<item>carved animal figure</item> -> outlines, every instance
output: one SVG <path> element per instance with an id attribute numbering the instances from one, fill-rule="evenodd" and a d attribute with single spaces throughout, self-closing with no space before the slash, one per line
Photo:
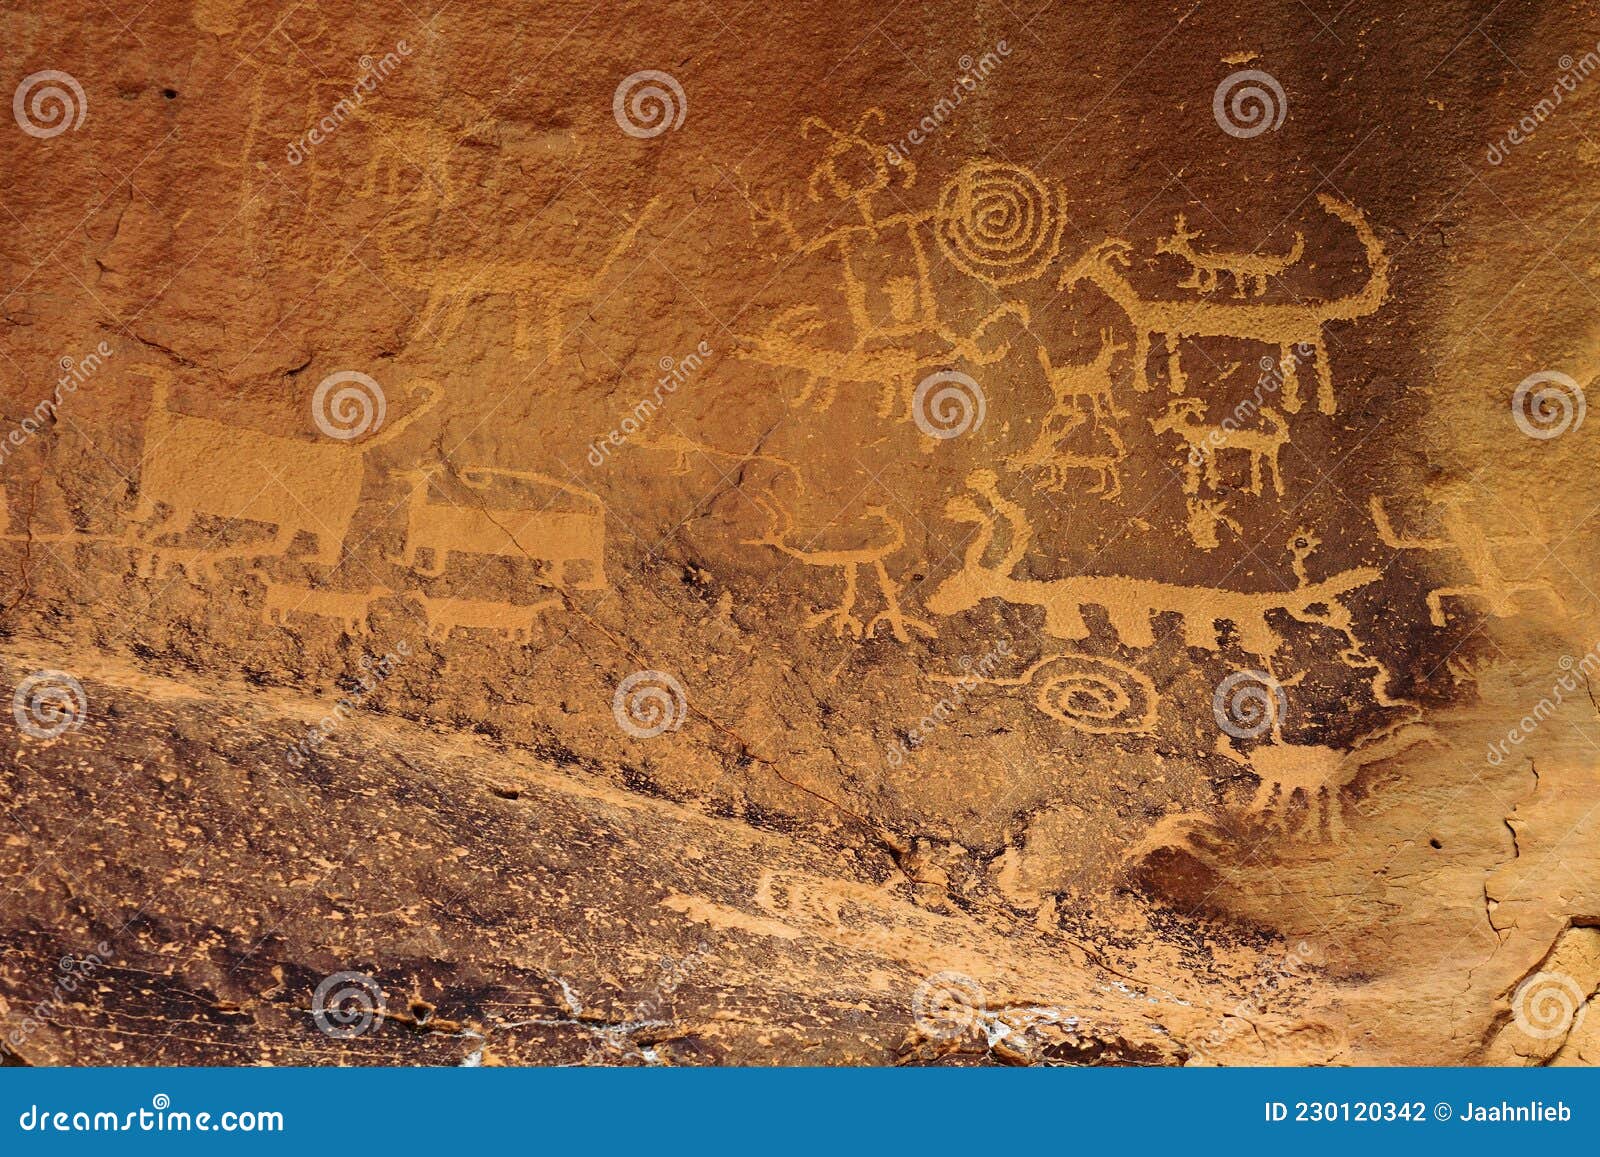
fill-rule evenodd
<path id="1" fill-rule="evenodd" d="M 1157 242 L 1155 251 L 1179 257 L 1191 267 L 1191 276 L 1179 284 L 1208 294 L 1216 289 L 1219 273 L 1226 273 L 1234 279 L 1234 298 L 1244 298 L 1253 282 L 1255 297 L 1264 295 L 1268 278 L 1282 273 L 1300 260 L 1304 251 L 1304 235 L 1296 231 L 1291 248 L 1285 254 L 1262 254 L 1247 252 L 1196 251 L 1190 243 L 1202 236 L 1201 232 L 1188 230 L 1185 215 L 1180 213 L 1176 215 L 1173 234 Z"/>
<path id="2" fill-rule="evenodd" d="M 494 124 L 485 105 L 459 90 L 452 95 L 451 105 L 466 114 L 465 123 L 459 130 L 428 117 L 412 117 L 381 111 L 367 104 L 356 105 L 356 118 L 368 126 L 371 153 L 361 194 L 365 196 L 377 195 L 380 191 L 392 198 L 396 194 L 400 174 L 409 166 L 420 170 L 426 183 L 436 191 L 441 206 L 449 206 L 456 198 L 450 174 L 451 161 L 462 142 L 480 129 Z"/>
<path id="3" fill-rule="evenodd" d="M 1084 470 L 1096 475 L 1096 481 L 1089 491 L 1110 502 L 1121 495 L 1120 465 L 1127 456 L 1126 448 L 1115 426 L 1093 422 L 1073 405 L 1055 407 L 1043 420 L 1039 434 L 1028 449 L 1006 458 L 1007 465 L 1016 470 L 1036 472 L 1035 488 L 1057 492 L 1064 489 L 1069 470 Z M 1078 448 L 1066 449 L 1075 432 L 1086 425 L 1087 437 Z"/>
<path id="4" fill-rule="evenodd" d="M 756 335 L 741 338 L 733 356 L 773 368 L 801 371 L 807 378 L 794 403 L 804 405 L 815 394 L 814 408 L 820 412 L 832 406 L 841 383 L 877 386 L 879 391 L 878 417 L 889 417 L 898 398 L 905 397 L 908 415 L 916 384 L 925 374 L 962 359 L 975 366 L 989 365 L 1006 357 L 1011 347 L 1007 339 L 986 350 L 981 344 L 988 329 L 1004 316 L 1015 316 L 1026 326 L 1029 321 L 1028 310 L 1021 302 L 1004 303 L 986 316 L 969 336 L 963 337 L 943 326 L 937 332 L 949 349 L 927 355 L 907 346 L 876 341 L 872 334 L 858 338 L 851 348 L 826 347 L 803 340 L 827 325 L 816 306 L 804 304 L 785 310 Z"/>
<path id="5" fill-rule="evenodd" d="M 1565 609 L 1564 601 L 1549 580 L 1540 578 L 1508 579 L 1495 555 L 1499 548 L 1515 545 L 1546 546 L 1544 535 L 1489 535 L 1480 518 L 1467 509 L 1472 498 L 1467 488 L 1447 486 L 1433 490 L 1439 505 L 1439 520 L 1444 534 L 1438 538 L 1404 537 L 1396 533 L 1378 496 L 1370 497 L 1370 509 L 1381 540 L 1391 548 L 1456 552 L 1472 574 L 1472 583 L 1437 588 L 1428 594 L 1426 601 L 1433 626 L 1445 627 L 1447 619 L 1442 600 L 1446 598 L 1476 598 L 1486 603 L 1491 616 L 1508 617 L 1518 613 L 1515 596 L 1524 592 L 1536 592 L 1547 597 L 1559 612 Z"/>
<path id="6" fill-rule="evenodd" d="M 608 586 L 604 571 L 604 513 L 598 497 L 551 477 L 530 472 L 483 469 L 464 471 L 462 477 L 469 486 L 484 490 L 492 477 L 516 478 L 550 487 L 581 498 L 592 509 L 576 512 L 429 503 L 429 483 L 443 467 L 436 465 L 422 469 L 396 473 L 413 484 L 408 506 L 405 545 L 401 553 L 388 560 L 428 576 L 443 575 L 450 552 L 526 558 L 547 564 L 543 579 L 548 585 L 581 589 L 602 589 Z M 582 563 L 590 573 L 587 581 L 573 583 L 569 571 L 574 563 Z M 427 569 L 416 564 L 421 549 L 432 554 L 432 566 Z"/>
<path id="7" fill-rule="evenodd" d="M 882 522 L 889 532 L 889 540 L 876 545 L 846 550 L 811 550 L 795 546 L 789 541 L 793 530 L 792 514 L 773 497 L 754 496 L 752 500 L 768 515 L 769 526 L 765 536 L 743 541 L 743 545 L 768 545 L 807 566 L 836 567 L 843 573 L 845 585 L 840 606 L 811 614 L 805 625 L 812 628 L 832 621 L 836 637 L 873 638 L 880 624 L 887 623 L 894 637 L 902 643 L 910 642 L 909 627 L 933 636 L 937 633 L 930 624 L 904 613 L 899 602 L 899 585 L 890 579 L 884 560 L 898 552 L 905 544 L 904 525 L 883 506 L 868 507 L 866 513 Z M 886 608 L 866 623 L 853 614 L 858 595 L 858 571 L 864 565 L 872 566 Z"/>
<path id="8" fill-rule="evenodd" d="M 265 594 L 260 621 L 272 625 L 284 626 L 288 615 L 297 614 L 338 619 L 345 631 L 351 634 L 367 634 L 366 619 L 372 603 L 395 593 L 389 588 L 374 584 L 364 591 L 337 591 L 280 583 L 262 578 Z"/>
<path id="9" fill-rule="evenodd" d="M 1039 361 L 1055 399 L 1056 410 L 1068 405 L 1077 410 L 1081 401 L 1087 401 L 1092 416 L 1101 421 L 1127 417 L 1126 413 L 1117 409 L 1110 369 L 1116 354 L 1127 351 L 1127 345 L 1114 342 L 1110 330 L 1104 330 L 1101 336 L 1101 348 L 1093 360 L 1085 364 L 1073 364 L 1057 367 L 1051 363 L 1048 351 L 1041 344 L 1037 351 Z"/>
<path id="10" fill-rule="evenodd" d="M 1154 432 L 1175 434 L 1190 448 L 1186 458 L 1185 492 L 1196 494 L 1202 466 L 1207 484 L 1214 490 L 1220 486 L 1219 457 L 1224 450 L 1243 450 L 1249 455 L 1250 476 L 1249 493 L 1258 496 L 1262 493 L 1264 463 L 1276 494 L 1281 496 L 1283 491 L 1279 462 L 1280 451 L 1290 439 L 1290 430 L 1284 419 L 1270 407 L 1260 407 L 1261 421 L 1272 428 L 1253 428 L 1213 424 L 1205 422 L 1206 402 L 1198 397 L 1173 398 L 1163 416 L 1149 420 Z"/>
<path id="11" fill-rule="evenodd" d="M 1135 384 L 1141 390 L 1149 390 L 1148 361 L 1153 337 L 1162 335 L 1167 356 L 1169 391 L 1183 394 L 1185 385 L 1179 357 L 1179 344 L 1184 337 L 1228 337 L 1258 341 L 1278 347 L 1284 374 L 1284 410 L 1297 414 L 1300 404 L 1297 345 L 1309 346 L 1315 361 L 1318 384 L 1318 409 L 1325 414 L 1334 412 L 1336 406 L 1323 332 L 1325 324 L 1371 315 L 1388 296 L 1388 257 L 1363 215 L 1352 206 L 1326 194 L 1318 194 L 1323 210 L 1351 225 L 1364 247 L 1368 268 L 1366 283 L 1357 291 L 1329 301 L 1268 304 L 1145 298 L 1120 270 L 1130 264 L 1131 243 L 1114 238 L 1101 242 L 1063 273 L 1058 284 L 1063 287 L 1087 281 L 1097 286 L 1126 313 L 1134 331 Z"/>
<path id="12" fill-rule="evenodd" d="M 1270 612 L 1302 613 L 1379 579 L 1377 568 L 1358 568 L 1289 590 L 1239 591 L 1200 587 L 1115 575 L 1081 575 L 1049 580 L 1017 579 L 1012 573 L 1024 557 L 1033 533 L 1023 509 L 999 495 L 995 473 L 981 469 L 968 476 L 968 484 L 1008 525 L 1011 542 L 996 564 L 983 563 L 995 540 L 996 519 L 966 495 L 951 499 L 947 517 L 980 526 L 968 546 L 962 569 L 945 580 L 925 603 L 934 614 L 949 615 L 972 608 L 985 599 L 996 598 L 1014 605 L 1043 607 L 1046 631 L 1054 637 L 1074 641 L 1090 636 L 1082 608 L 1096 605 L 1104 610 L 1119 641 L 1134 648 L 1154 645 L 1154 616 L 1171 612 L 1181 616 L 1186 645 L 1219 652 L 1223 644 L 1219 622 L 1233 623 L 1244 650 L 1269 659 L 1283 642 L 1269 620 Z"/>
<path id="13" fill-rule="evenodd" d="M 1242 528 L 1238 522 L 1226 514 L 1226 502 L 1214 499 L 1190 497 L 1186 499 L 1187 519 L 1186 527 L 1194 544 L 1200 549 L 1209 551 L 1217 548 L 1221 544 L 1216 530 L 1220 526 L 1227 526 L 1236 534 L 1242 534 Z"/>
<path id="14" fill-rule="evenodd" d="M 137 506 L 131 517 L 134 523 L 147 523 L 137 535 L 149 547 L 159 535 L 185 532 L 200 514 L 267 523 L 277 530 L 272 543 L 209 553 L 216 558 L 235 556 L 268 557 L 285 555 L 298 533 L 313 535 L 318 545 L 314 561 L 335 566 L 359 502 L 367 452 L 395 440 L 442 396 L 439 386 L 428 380 L 414 383 L 410 392 L 428 396 L 401 419 L 383 425 L 377 434 L 354 446 L 324 438 L 314 442 L 173 412 L 168 406 L 174 377 L 165 367 L 145 363 L 134 370 L 152 382 L 152 397 L 145 430 Z M 157 522 L 149 523 L 163 504 L 169 512 Z"/>
<path id="15" fill-rule="evenodd" d="M 529 332 L 536 308 L 543 307 L 546 358 L 551 365 L 558 365 L 565 315 L 572 306 L 587 302 L 615 263 L 632 244 L 640 228 L 658 205 L 659 198 L 652 200 L 613 245 L 601 263 L 590 272 L 579 259 L 559 264 L 531 258 L 488 258 L 476 255 L 448 254 L 410 259 L 394 253 L 392 240 L 380 231 L 376 238 L 388 278 L 408 288 L 424 291 L 427 297 L 417 319 L 418 332 L 431 331 L 435 317 L 443 311 L 443 320 L 435 341 L 441 345 L 458 330 L 472 301 L 485 297 L 499 296 L 512 298 L 516 319 L 514 350 L 518 359 L 530 358 Z"/>
<path id="16" fill-rule="evenodd" d="M 406 595 L 421 607 L 428 623 L 427 636 L 432 639 L 445 640 L 457 628 L 496 630 L 509 641 L 516 643 L 531 643 L 532 631 L 544 611 L 562 605 L 562 599 L 555 597 L 524 605 L 488 600 L 431 597 L 413 590 Z"/>

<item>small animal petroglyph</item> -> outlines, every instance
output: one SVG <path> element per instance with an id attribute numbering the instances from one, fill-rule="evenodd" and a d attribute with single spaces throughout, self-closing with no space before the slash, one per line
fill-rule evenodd
<path id="1" fill-rule="evenodd" d="M 1035 488 L 1057 492 L 1064 490 L 1070 470 L 1083 470 L 1096 476 L 1090 491 L 1108 502 L 1117 499 L 1122 491 L 1120 466 L 1127 456 L 1126 448 L 1114 424 L 1097 422 L 1071 405 L 1052 409 L 1042 421 L 1040 431 L 1031 447 L 1005 459 L 1007 465 L 1015 470 L 1035 474 Z M 1083 430 L 1084 438 L 1076 438 L 1078 430 Z"/>
<path id="2" fill-rule="evenodd" d="M 1227 526 L 1237 535 L 1242 533 L 1242 528 L 1238 522 L 1226 514 L 1226 501 L 1217 499 L 1190 497 L 1186 499 L 1187 520 L 1186 527 L 1194 544 L 1201 550 L 1215 550 L 1220 544 L 1217 530 L 1219 526 Z"/>
<path id="3" fill-rule="evenodd" d="M 587 590 L 607 587 L 604 569 L 604 511 L 596 495 L 546 475 L 531 472 L 481 468 L 463 471 L 461 480 L 474 489 L 486 489 L 494 477 L 521 480 L 577 497 L 591 509 L 576 512 L 428 502 L 430 483 L 444 467 L 437 465 L 396 474 L 412 483 L 404 549 L 388 560 L 428 576 L 443 575 L 450 552 L 531 559 L 546 564 L 541 579 L 546 585 Z M 575 582 L 570 570 L 579 563 L 588 571 L 587 579 Z M 429 551 L 433 565 L 424 569 L 417 561 L 419 551 Z"/>
<path id="4" fill-rule="evenodd" d="M 1234 298 L 1245 298 L 1254 284 L 1253 296 L 1265 295 L 1267 278 L 1279 275 L 1297 263 L 1304 253 L 1304 236 L 1297 231 L 1289 251 L 1283 254 L 1261 254 L 1250 252 L 1198 252 L 1190 244 L 1202 236 L 1201 232 L 1188 230 L 1184 213 L 1175 217 L 1174 230 L 1170 237 L 1157 241 L 1156 252 L 1178 256 L 1191 267 L 1191 276 L 1179 285 L 1209 294 L 1217 288 L 1218 273 L 1226 273 L 1234 279 Z"/>
<path id="5" fill-rule="evenodd" d="M 489 600 L 432 597 L 412 590 L 405 596 L 422 608 L 428 624 L 427 634 L 430 639 L 445 640 L 458 628 L 495 630 L 511 643 L 531 643 L 533 629 L 543 612 L 562 605 L 562 601 L 558 596 L 525 605 Z"/>
<path id="6" fill-rule="evenodd" d="M 1174 434 L 1189 447 L 1185 459 L 1185 493 L 1197 494 L 1202 468 L 1206 483 L 1213 491 L 1221 487 L 1218 458 L 1225 450 L 1241 450 L 1249 455 L 1250 479 L 1247 488 L 1252 495 L 1261 496 L 1263 483 L 1263 464 L 1272 482 L 1274 493 L 1281 497 L 1283 490 L 1279 459 L 1282 449 L 1290 440 L 1290 429 L 1282 416 L 1269 407 L 1260 407 L 1259 412 L 1264 425 L 1257 428 L 1213 424 L 1205 421 L 1207 403 L 1199 397 L 1172 398 L 1164 415 L 1148 420 L 1154 432 Z"/>
<path id="7" fill-rule="evenodd" d="M 1344 842 L 1342 793 L 1366 767 L 1399 754 L 1420 743 L 1443 744 L 1433 728 L 1414 722 L 1404 722 L 1361 738 L 1349 752 L 1322 745 L 1285 743 L 1274 720 L 1271 742 L 1259 743 L 1246 754 L 1240 752 L 1232 736 L 1218 735 L 1216 751 L 1254 774 L 1260 783 L 1245 812 L 1283 831 L 1289 826 L 1291 809 L 1297 796 L 1307 809 L 1299 830 L 1306 835 L 1319 836 L 1324 830 L 1330 843 Z"/>
<path id="8" fill-rule="evenodd" d="M 337 591 L 282 583 L 262 578 L 265 594 L 260 621 L 270 625 L 285 626 L 289 615 L 303 615 L 337 619 L 348 634 L 368 634 L 366 622 L 372 604 L 395 593 L 389 588 L 374 584 L 364 591 Z"/>
<path id="9" fill-rule="evenodd" d="M 968 546 L 962 569 L 947 578 L 925 602 L 929 611 L 944 616 L 967 610 L 990 597 L 1018 606 L 1037 606 L 1045 609 L 1045 630 L 1054 637 L 1075 642 L 1090 636 L 1082 611 L 1087 605 L 1103 608 L 1118 639 L 1128 647 L 1143 648 L 1154 644 L 1153 618 L 1166 612 L 1180 615 L 1185 644 L 1215 652 L 1223 648 L 1222 622 L 1235 626 L 1243 649 L 1269 659 L 1284 642 L 1270 621 L 1272 611 L 1302 616 L 1380 578 L 1377 568 L 1353 568 L 1316 583 L 1304 582 L 1291 590 L 1239 591 L 1187 585 L 1116 575 L 1081 575 L 1045 580 L 1015 578 L 1012 573 L 1025 556 L 1033 531 L 1023 508 L 999 495 L 995 473 L 981 469 L 968 476 L 968 487 L 986 500 L 994 513 L 986 512 L 967 495 L 951 499 L 947 517 L 978 524 L 979 529 Z M 998 563 L 985 564 L 983 560 L 996 539 L 996 514 L 1007 522 L 1011 541 Z"/>
<path id="10" fill-rule="evenodd" d="M 284 556 L 299 533 L 310 534 L 318 542 L 314 561 L 330 567 L 339 563 L 343 542 L 359 504 L 367 452 L 399 437 L 412 422 L 437 403 L 442 391 L 432 381 L 417 381 L 411 388 L 427 397 L 402 418 L 382 426 L 377 434 L 353 446 L 323 438 L 314 442 L 173 412 L 169 407 L 174 375 L 162 365 L 142 364 L 134 370 L 152 382 L 152 397 L 144 437 L 137 506 L 131 521 L 144 524 L 137 533 L 138 541 L 149 548 L 160 535 L 184 533 L 200 514 L 270 524 L 277 534 L 270 544 L 211 552 L 216 558 Z M 160 506 L 167 506 L 167 514 L 152 523 Z"/>
<path id="11" fill-rule="evenodd" d="M 1324 210 L 1351 225 L 1364 247 L 1369 274 L 1359 290 L 1331 300 L 1272 304 L 1201 299 L 1160 299 L 1144 297 L 1120 270 L 1130 265 L 1131 243 L 1114 237 L 1098 243 L 1062 274 L 1058 285 L 1063 288 L 1087 281 L 1098 287 L 1125 312 L 1134 331 L 1134 381 L 1140 390 L 1149 390 L 1148 361 L 1153 337 L 1163 336 L 1170 392 L 1181 395 L 1186 388 L 1178 350 L 1184 337 L 1227 337 L 1257 341 L 1278 347 L 1280 364 L 1284 367 L 1283 406 L 1288 413 L 1297 413 L 1301 405 L 1296 346 L 1310 347 L 1316 364 L 1319 412 L 1333 413 L 1336 405 L 1323 330 L 1329 322 L 1349 320 L 1373 314 L 1388 297 L 1388 256 L 1364 216 L 1356 208 L 1325 193 L 1317 197 Z"/>
<path id="12" fill-rule="evenodd" d="M 514 305 L 516 322 L 514 350 L 517 359 L 532 357 L 529 334 L 536 310 L 543 308 L 546 360 L 553 366 L 559 364 L 566 311 L 591 299 L 599 284 L 632 243 L 643 224 L 655 210 L 659 199 L 653 199 L 621 234 L 599 265 L 591 270 L 580 259 L 560 264 L 529 258 L 490 258 L 449 253 L 409 259 L 395 253 L 392 240 L 381 231 L 376 236 L 387 276 L 400 285 L 427 293 L 417 320 L 418 332 L 431 331 L 435 317 L 444 313 L 435 343 L 442 345 L 458 330 L 472 301 L 486 297 L 510 297 Z"/>
<path id="13" fill-rule="evenodd" d="M 1416 538 L 1397 535 L 1384 509 L 1381 497 L 1371 496 L 1370 508 L 1380 539 L 1391 548 L 1458 553 L 1473 579 L 1472 583 L 1437 588 L 1429 593 L 1426 600 L 1433 626 L 1446 626 L 1445 598 L 1474 598 L 1483 601 L 1494 617 L 1508 617 L 1518 613 L 1515 596 L 1524 592 L 1535 592 L 1548 598 L 1559 612 L 1565 609 L 1564 601 L 1550 581 L 1542 578 L 1507 579 L 1495 554 L 1499 548 L 1518 545 L 1545 546 L 1546 540 L 1543 534 L 1519 535 L 1491 535 L 1471 509 L 1472 495 L 1465 485 L 1435 488 L 1433 492 L 1439 508 L 1439 521 L 1444 534 L 1438 538 Z"/>
<path id="14" fill-rule="evenodd" d="M 1117 354 L 1128 350 L 1125 344 L 1115 342 L 1110 331 L 1106 330 L 1101 333 L 1101 347 L 1093 360 L 1083 364 L 1053 365 L 1048 352 L 1042 344 L 1037 349 L 1038 359 L 1055 399 L 1055 410 L 1067 407 L 1078 409 L 1082 401 L 1088 404 L 1090 414 L 1098 421 L 1107 421 L 1128 416 L 1117 408 L 1111 367 Z"/>
<path id="15" fill-rule="evenodd" d="M 905 544 L 904 525 L 883 506 L 868 507 L 867 513 L 881 522 L 889 532 L 888 542 L 851 550 L 812 550 L 794 546 L 790 541 L 793 530 L 792 514 L 774 497 L 755 496 L 752 500 L 768 515 L 769 529 L 763 537 L 743 541 L 745 545 L 768 545 L 807 566 L 838 568 L 843 574 L 845 586 L 840 606 L 811 614 L 806 623 L 809 628 L 833 622 L 835 637 L 874 638 L 880 625 L 887 622 L 895 639 L 903 643 L 911 642 L 910 628 L 932 636 L 937 635 L 932 625 L 904 613 L 899 602 L 899 585 L 890 578 L 884 561 L 898 552 Z M 886 608 L 865 623 L 853 613 L 858 595 L 858 571 L 864 564 L 872 567 Z"/>

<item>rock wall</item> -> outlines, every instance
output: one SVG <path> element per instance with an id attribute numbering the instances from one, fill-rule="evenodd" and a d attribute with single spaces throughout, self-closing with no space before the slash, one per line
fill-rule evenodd
<path id="1" fill-rule="evenodd" d="M 0 13 L 14 95 L 0 182 L 0 643 L 14 710 L 0 741 L 9 832 L 1 842 L 0 1053 L 10 1063 L 1591 1063 L 1600 902 L 1593 813 L 1600 798 L 1595 430 L 1584 409 L 1600 364 L 1593 203 L 1600 18 L 1554 3 L 1387 5 L 924 5 L 914 11 L 692 3 L 621 14 L 574 4 L 292 5 L 157 1 L 129 20 L 74 3 Z"/>

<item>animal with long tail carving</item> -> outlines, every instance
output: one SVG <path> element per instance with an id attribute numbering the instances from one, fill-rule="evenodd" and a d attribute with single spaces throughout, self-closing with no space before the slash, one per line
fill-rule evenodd
<path id="1" fill-rule="evenodd" d="M 1336 404 L 1323 327 L 1332 322 L 1351 320 L 1373 314 L 1387 298 L 1389 261 L 1380 241 L 1359 209 L 1326 193 L 1317 195 L 1323 210 L 1352 227 L 1364 249 L 1368 276 L 1359 290 L 1329 300 L 1274 303 L 1150 298 L 1141 293 L 1122 272 L 1131 264 L 1132 244 L 1114 237 L 1100 242 L 1063 272 L 1058 283 L 1061 289 L 1087 282 L 1096 286 L 1126 314 L 1134 332 L 1134 382 L 1142 392 L 1152 388 L 1147 367 L 1154 338 L 1161 337 L 1166 355 L 1169 391 L 1180 395 L 1186 389 L 1179 351 L 1182 339 L 1220 337 L 1259 341 L 1277 347 L 1284 370 L 1283 409 L 1296 414 L 1301 406 L 1297 346 L 1308 347 L 1315 362 L 1318 410 L 1326 415 L 1335 412 Z"/>

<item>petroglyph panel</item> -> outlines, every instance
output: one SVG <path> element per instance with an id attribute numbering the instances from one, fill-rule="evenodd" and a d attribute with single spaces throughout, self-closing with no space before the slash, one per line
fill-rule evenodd
<path id="1" fill-rule="evenodd" d="M 1593 827 L 1599 487 L 1587 401 L 1600 366 L 1588 284 L 1600 271 L 1582 100 L 1540 118 L 1534 146 L 1503 137 L 1554 83 L 1549 63 L 1600 37 L 1593 14 L 1542 8 L 1305 13 L 1080 3 L 1019 15 L 934 2 L 907 23 L 820 0 L 785 9 L 606 12 L 508 5 L 254 8 L 232 0 L 154 1 L 120 41 L 98 8 L 69 0 L 61 17 L 6 16 L 18 83 L 51 68 L 74 76 L 88 115 L 46 124 L 22 101 L 0 160 L 8 227 L 0 258 L 0 662 L 19 695 L 4 790 L 20 827 L 0 866 L 36 881 L 2 929 L 20 948 L 0 1003 L 32 1007 L 14 977 L 45 974 L 89 927 L 125 927 L 127 967 L 251 1012 L 251 1029 L 168 1009 L 193 1042 L 136 1044 L 150 1014 L 125 1007 L 33 1037 L 25 1061 L 318 1061 L 336 1054 L 301 1009 L 333 961 L 380 966 L 477 1038 L 422 1032 L 370 1060 L 454 1059 L 458 1043 L 521 1062 L 1562 1062 L 1594 1052 L 1582 1026 L 1528 1044 L 1532 978 L 1561 973 L 1589 1000 L 1600 864 L 1566 835 Z M 976 993 L 1030 1026 L 944 1040 L 915 1022 L 914 993 Z M 209 809 L 239 820 L 249 845 L 179 848 Z M 671 998 L 661 1041 L 633 1040 L 632 1011 Z M 1083 1040 L 1040 1043 L 1047 1008 L 1072 1006 Z M 1241 74 L 1272 107 L 1250 120 L 1226 94 Z M 367 859 L 332 844 L 324 811 L 362 831 Z M 133 919 L 153 880 L 172 880 L 149 924 Z M 84 826 L 65 849 L 35 835 Z"/>

